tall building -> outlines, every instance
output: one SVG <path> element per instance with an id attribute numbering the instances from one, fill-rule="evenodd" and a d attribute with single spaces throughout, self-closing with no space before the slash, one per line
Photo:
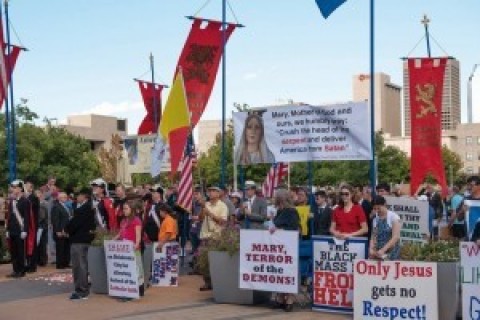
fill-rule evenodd
<path id="1" fill-rule="evenodd" d="M 396 136 L 401 136 L 401 87 L 390 82 L 390 76 L 383 73 L 375 73 L 375 104 L 374 108 L 375 114 L 375 131 L 381 131 Z M 363 74 L 353 75 L 353 101 L 362 101 L 369 100 L 370 96 L 370 75 Z"/>
<path id="2" fill-rule="evenodd" d="M 94 152 L 98 152 L 102 146 L 108 149 L 111 147 L 111 140 L 113 135 L 118 134 L 121 138 L 127 135 L 127 119 L 121 119 L 111 116 L 89 114 L 87 115 L 73 115 L 67 117 L 67 123 L 64 125 L 59 125 L 67 131 L 80 136 L 84 138 L 90 142 L 91 148 Z"/>
<path id="3" fill-rule="evenodd" d="M 198 139 L 196 142 L 198 149 L 198 153 L 206 153 L 210 147 L 214 145 L 215 143 L 216 136 L 221 133 L 222 124 L 222 120 L 200 120 L 197 127 L 198 129 Z"/>
<path id="4" fill-rule="evenodd" d="M 457 126 L 461 121 L 461 109 L 460 86 L 460 62 L 454 58 L 449 58 L 447 62 L 445 73 L 443 91 L 442 114 L 442 130 L 455 130 Z M 405 136 L 411 136 L 411 120 L 410 93 L 408 67 L 408 62 L 406 59 L 403 64 L 404 84 L 404 108 L 405 130 Z"/>

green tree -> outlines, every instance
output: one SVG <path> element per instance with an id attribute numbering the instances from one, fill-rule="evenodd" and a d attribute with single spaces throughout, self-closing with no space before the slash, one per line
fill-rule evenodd
<path id="1" fill-rule="evenodd" d="M 461 168 L 462 170 L 463 164 L 460 156 L 455 152 L 451 150 L 444 144 L 442 147 L 442 154 L 444 166 L 445 171 L 448 184 L 454 183 L 458 178 L 462 179 Z"/>
<path id="2" fill-rule="evenodd" d="M 90 143 L 84 139 L 68 132 L 62 128 L 52 127 L 48 125 L 44 128 L 39 127 L 27 122 L 17 123 L 17 176 L 20 178 L 31 176 L 37 186 L 38 185 L 45 183 L 49 175 L 53 175 L 57 177 L 58 185 L 64 188 L 68 186 L 80 186 L 87 185 L 89 181 L 100 175 L 99 164 L 97 157 L 90 149 Z M 0 115 L 0 152 L 3 156 L 0 162 L 0 170 L 4 173 L 0 179 L 1 185 L 7 185 L 8 167 L 5 127 L 5 119 L 4 115 Z M 25 115 L 29 115 L 33 114 L 26 105 L 23 110 Z"/>

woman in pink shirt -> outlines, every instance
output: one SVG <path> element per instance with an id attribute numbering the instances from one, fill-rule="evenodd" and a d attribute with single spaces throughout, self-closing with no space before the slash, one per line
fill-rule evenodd
<path id="1" fill-rule="evenodd" d="M 123 206 L 123 211 L 124 217 L 120 224 L 120 229 L 117 235 L 113 240 L 120 240 L 129 241 L 133 242 L 135 250 L 137 269 L 139 280 L 139 288 L 140 296 L 144 296 L 144 275 L 142 263 L 141 246 L 142 223 L 139 217 L 134 214 L 134 204 L 131 200 L 126 202 Z M 121 301 L 127 301 L 132 300 L 125 298 Z"/>

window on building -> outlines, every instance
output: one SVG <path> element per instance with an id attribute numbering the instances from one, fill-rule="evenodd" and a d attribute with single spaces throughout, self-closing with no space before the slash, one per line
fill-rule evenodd
<path id="1" fill-rule="evenodd" d="M 467 167 L 465 170 L 466 174 L 473 174 L 473 167 Z"/>
<path id="2" fill-rule="evenodd" d="M 126 120 L 124 119 L 118 119 L 117 122 L 117 130 L 120 131 L 126 131 Z"/>
<path id="3" fill-rule="evenodd" d="M 480 137 L 477 137 L 477 144 L 479 144 L 480 146 Z"/>
<path id="4" fill-rule="evenodd" d="M 473 138 L 471 136 L 467 136 L 466 139 L 466 145 L 471 145 L 473 142 Z"/>
<path id="5" fill-rule="evenodd" d="M 466 155 L 466 161 L 473 161 L 473 153 L 467 152 Z"/>

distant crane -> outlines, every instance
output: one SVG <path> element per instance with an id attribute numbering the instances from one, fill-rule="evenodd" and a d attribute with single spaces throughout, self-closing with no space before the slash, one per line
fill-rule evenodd
<path id="1" fill-rule="evenodd" d="M 468 79 L 467 94 L 467 117 L 468 123 L 472 123 L 473 121 L 473 108 L 472 103 L 473 105 L 472 96 L 472 81 L 476 70 L 479 65 L 480 64 L 475 64 L 473 67 L 472 71 Z"/>

